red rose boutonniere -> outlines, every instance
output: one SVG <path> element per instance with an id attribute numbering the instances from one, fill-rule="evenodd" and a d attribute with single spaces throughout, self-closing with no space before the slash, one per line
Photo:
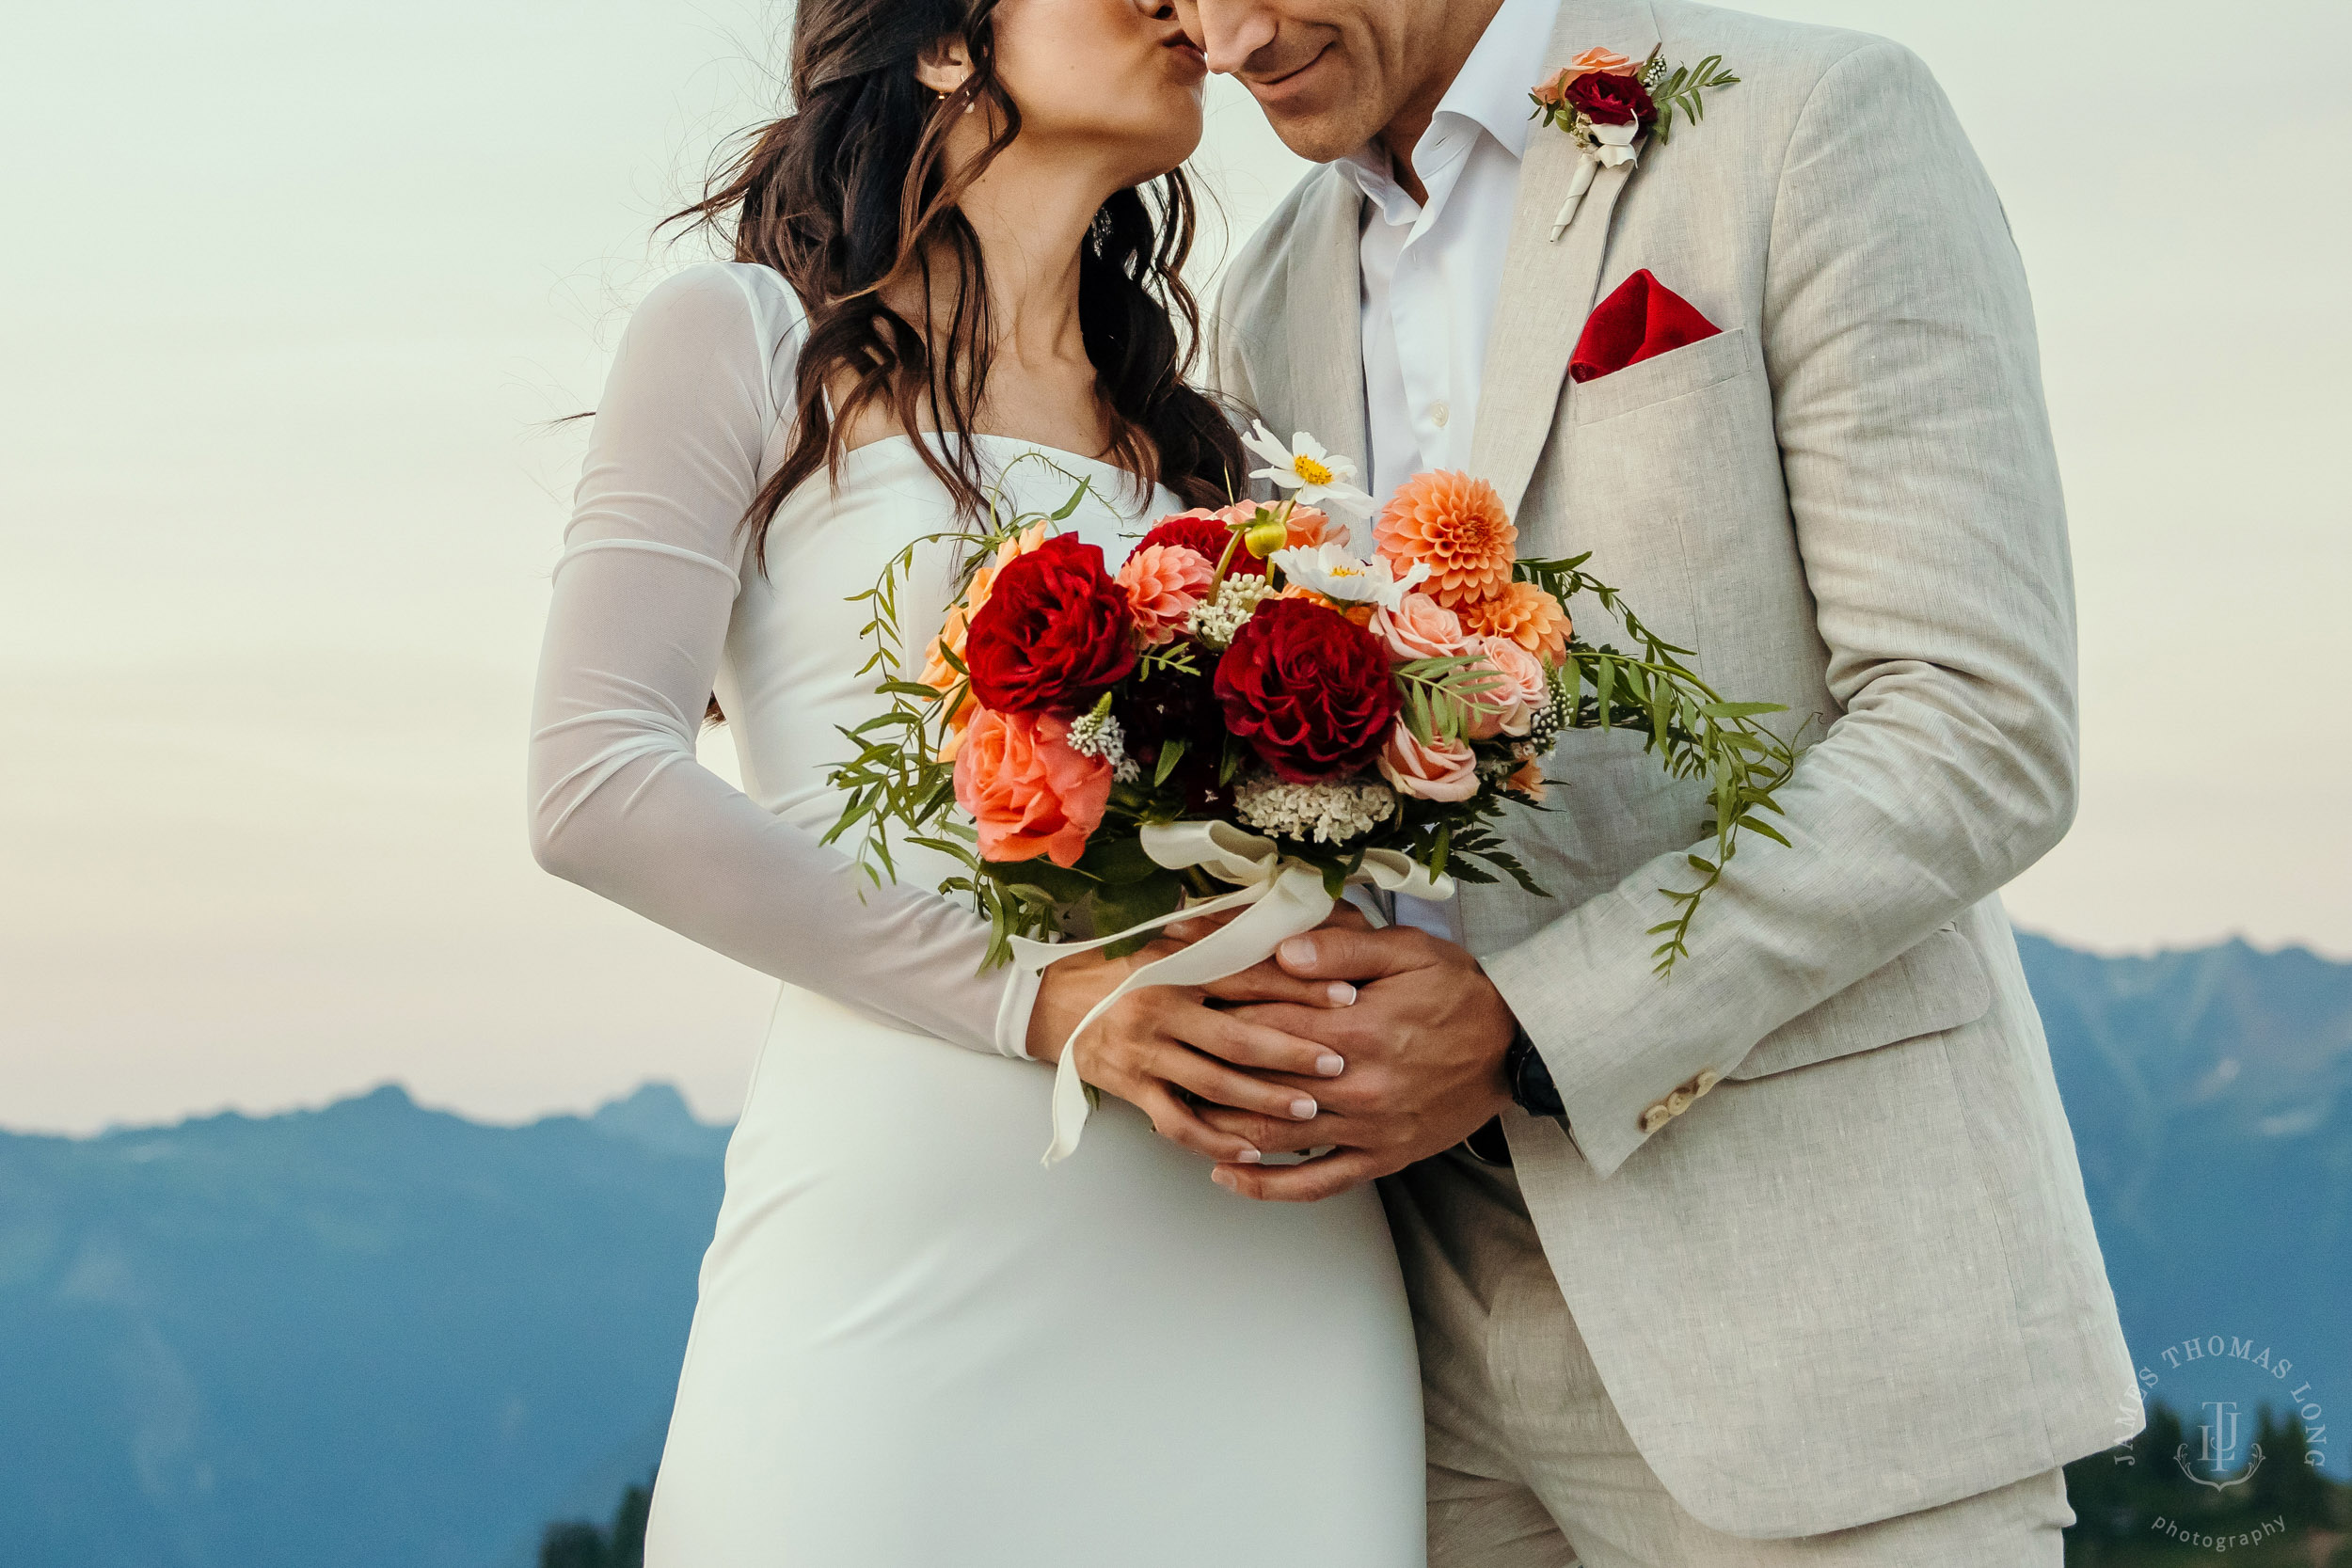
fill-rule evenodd
<path id="1" fill-rule="evenodd" d="M 1599 168 L 1637 165 L 1642 138 L 1653 131 L 1660 144 L 1667 143 L 1677 114 L 1693 123 L 1704 118 L 1704 92 L 1738 84 L 1740 79 L 1724 69 L 1720 55 L 1709 55 L 1695 66 L 1667 67 L 1657 49 L 1637 68 L 1626 57 L 1597 46 L 1580 55 L 1570 65 L 1531 90 L 1535 119 L 1570 135 L 1583 155 L 1549 236 L 1555 243 L 1567 230 Z"/>

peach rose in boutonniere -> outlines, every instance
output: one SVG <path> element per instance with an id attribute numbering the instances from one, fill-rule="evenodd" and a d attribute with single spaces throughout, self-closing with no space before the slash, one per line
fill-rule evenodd
<path id="1" fill-rule="evenodd" d="M 1538 105 L 1549 107 L 1558 106 L 1565 102 L 1567 90 L 1580 77 L 1593 73 L 1622 73 L 1633 63 L 1628 57 L 1602 47 L 1596 46 L 1585 50 L 1554 76 L 1538 85 L 1533 91 Z"/>

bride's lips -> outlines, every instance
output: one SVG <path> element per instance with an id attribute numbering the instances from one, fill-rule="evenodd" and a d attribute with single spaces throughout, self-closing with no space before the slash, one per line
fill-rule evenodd
<path id="1" fill-rule="evenodd" d="M 1181 35 L 1165 46 L 1177 64 L 1177 73 L 1188 83 L 1203 80 L 1207 73 L 1204 52 Z"/>

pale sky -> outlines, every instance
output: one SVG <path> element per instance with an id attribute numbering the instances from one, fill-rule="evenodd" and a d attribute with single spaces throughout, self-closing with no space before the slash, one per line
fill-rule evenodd
<path id="1" fill-rule="evenodd" d="M 424 1101 L 499 1120 L 587 1106 L 651 1076 L 676 1080 L 706 1116 L 734 1115 L 774 985 L 537 871 L 524 847 L 521 764 L 532 665 L 580 437 L 543 421 L 591 405 L 629 302 L 683 256 L 648 247 L 650 222 L 682 199 L 722 133 L 771 112 L 782 9 L 740 1 L 358 8 L 140 3 L 43 7 L 13 17 L 0 80 L 0 207 L 12 216 L 0 293 L 0 675 L 12 730 L 0 751 L 0 1127 L 78 1131 L 228 1107 L 268 1112 L 400 1079 Z M 2352 8 L 2336 0 L 2256 0 L 2221 13 L 2207 5 L 2071 1 L 1782 0 L 1765 9 L 1898 37 L 1936 69 L 2002 191 L 2031 275 L 2073 523 L 2083 634 L 2086 789 L 2073 836 L 2009 894 L 2018 923 L 2103 951 L 2198 944 L 2233 934 L 2352 957 L 2352 753 L 2338 679 L 2352 660 L 2352 508 L 2340 477 L 2352 336 L 2344 188 L 2352 119 L 2337 72 L 2352 52 Z M 1203 170 L 1246 230 L 1298 171 L 1241 95 L 1219 88 Z"/>

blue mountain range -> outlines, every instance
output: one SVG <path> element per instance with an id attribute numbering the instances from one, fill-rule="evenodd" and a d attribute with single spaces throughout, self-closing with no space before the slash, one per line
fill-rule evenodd
<path id="1" fill-rule="evenodd" d="M 393 1085 L 318 1110 L 257 1118 L 231 1114 L 84 1138 L 0 1133 L 0 1561 L 56 1568 L 512 1568 L 552 1518 L 600 1515 L 657 1458 L 720 1186 L 725 1130 L 697 1123 L 674 1089 L 653 1084 L 591 1116 L 494 1128 L 419 1106 Z M 2352 1342 L 2344 1306 L 2352 1277 L 2352 966 L 2236 943 L 2151 958 L 2103 958 L 2027 937 L 2024 945 L 2133 1352 L 2176 1408 L 2259 1383 L 2252 1346 L 2296 1366 L 2275 1391 L 2347 1402 L 2329 1468 L 2341 1476 L 2352 1443 Z M 2246 1354 L 2201 1353 L 2217 1337 Z"/>

